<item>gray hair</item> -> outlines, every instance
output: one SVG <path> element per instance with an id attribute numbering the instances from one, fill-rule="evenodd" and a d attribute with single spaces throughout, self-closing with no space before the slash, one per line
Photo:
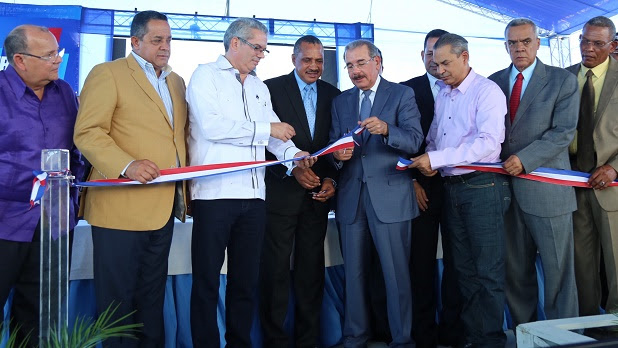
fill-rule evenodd
<path id="1" fill-rule="evenodd" d="M 268 31 L 265 25 L 259 21 L 253 18 L 239 18 L 232 22 L 229 26 L 225 32 L 223 41 L 225 50 L 227 52 L 230 46 L 231 38 L 238 37 L 247 40 L 252 39 L 252 30 L 255 29 L 261 31 L 267 35 Z"/>
<path id="2" fill-rule="evenodd" d="M 512 27 L 527 25 L 528 25 L 532 26 L 535 37 L 533 38 L 538 38 L 538 29 L 535 23 L 531 20 L 527 18 L 517 18 L 512 20 L 507 24 L 507 25 L 504 32 L 505 39 L 507 39 L 507 34 L 508 30 Z"/>
<path id="3" fill-rule="evenodd" d="M 347 51 L 355 49 L 360 47 L 365 46 L 367 47 L 369 51 L 370 59 L 375 57 L 378 56 L 382 59 L 381 53 L 377 46 L 370 41 L 361 39 L 350 42 L 346 45 L 344 51 L 343 57 L 345 60 L 346 53 Z"/>
<path id="4" fill-rule="evenodd" d="M 130 32 L 130 36 L 134 36 L 141 40 L 148 32 L 148 28 L 147 26 L 150 20 L 163 20 L 167 22 L 168 20 L 167 16 L 161 13 L 151 10 L 138 12 L 134 17 L 131 24 Z"/>
<path id="5" fill-rule="evenodd" d="M 6 53 L 9 64 L 14 65 L 14 55 L 19 53 L 28 51 L 28 38 L 26 34 L 28 28 L 37 29 L 43 32 L 50 32 L 48 28 L 43 26 L 31 25 L 20 25 L 12 30 L 5 39 L 4 44 L 4 49 Z"/>
<path id="6" fill-rule="evenodd" d="M 613 21 L 606 17 L 602 16 L 598 16 L 593 18 L 592 18 L 585 23 L 584 27 L 587 26 L 592 26 L 608 28 L 609 29 L 609 33 L 612 40 L 615 38 L 616 34 L 616 28 L 613 22 Z"/>
<path id="7" fill-rule="evenodd" d="M 441 47 L 449 45 L 452 47 L 450 52 L 454 54 L 458 57 L 465 51 L 468 51 L 468 42 L 466 39 L 459 35 L 451 33 L 447 33 L 442 35 L 436 42 L 434 46 L 434 51 Z"/>
<path id="8" fill-rule="evenodd" d="M 302 43 L 313 44 L 323 46 L 322 42 L 316 37 L 312 35 L 305 35 L 297 40 L 294 45 L 293 53 L 296 57 L 300 54 L 301 48 Z"/>

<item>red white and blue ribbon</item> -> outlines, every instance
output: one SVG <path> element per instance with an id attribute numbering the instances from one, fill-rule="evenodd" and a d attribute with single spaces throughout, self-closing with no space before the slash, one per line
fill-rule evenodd
<path id="1" fill-rule="evenodd" d="M 569 170 L 564 170 L 552 168 L 539 167 L 535 170 L 527 174 L 519 174 L 517 177 L 535 181 L 559 185 L 586 188 L 590 188 L 588 181 L 591 174 L 582 172 Z M 502 166 L 503 163 L 474 163 L 469 165 L 456 166 L 456 168 L 473 170 L 476 171 L 489 172 L 510 175 Z M 400 157 L 397 167 L 398 170 L 406 170 L 408 166 L 414 162 Z M 610 183 L 606 184 L 606 187 L 611 187 L 618 186 L 618 179 Z"/>
<path id="2" fill-rule="evenodd" d="M 35 178 L 33 179 L 32 190 L 30 198 L 30 208 L 32 209 L 35 205 L 40 204 L 40 201 L 44 194 L 47 182 L 47 172 L 39 171 L 33 171 Z"/>
<path id="3" fill-rule="evenodd" d="M 161 170 L 161 175 L 147 184 L 152 184 L 202 178 L 210 176 L 230 173 L 280 164 L 293 161 L 299 161 L 306 157 L 299 157 L 281 161 L 262 161 L 225 163 L 211 164 Z M 364 130 L 364 127 L 356 127 L 356 128 L 328 146 L 310 155 L 313 157 L 323 156 L 342 149 L 354 147 L 353 135 L 358 134 Z M 104 179 L 78 183 L 74 184 L 77 186 L 89 187 L 110 186 L 141 185 L 140 182 L 127 179 Z"/>

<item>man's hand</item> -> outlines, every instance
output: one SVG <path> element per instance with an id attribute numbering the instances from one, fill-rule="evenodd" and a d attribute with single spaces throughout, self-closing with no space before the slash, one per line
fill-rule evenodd
<path id="1" fill-rule="evenodd" d="M 386 136 L 388 136 L 388 124 L 375 116 L 371 116 L 361 122 L 360 120 L 358 124 L 362 127 L 366 127 L 365 131 L 369 131 L 372 134 L 376 134 Z"/>
<path id="2" fill-rule="evenodd" d="M 431 166 L 430 159 L 427 153 L 423 154 L 423 155 L 410 159 L 414 162 L 407 167 L 410 168 L 418 168 L 420 172 L 424 175 L 429 177 L 433 176 L 437 174 L 437 170 L 432 170 Z"/>
<path id="3" fill-rule="evenodd" d="M 335 192 L 335 188 L 333 184 L 333 181 L 329 178 L 325 178 L 325 179 L 322 184 L 320 192 L 317 193 L 313 195 L 313 199 L 321 202 L 325 202 L 329 199 L 334 196 Z"/>
<path id="4" fill-rule="evenodd" d="M 524 169 L 524 168 L 519 158 L 515 155 L 512 155 L 504 162 L 503 167 L 510 175 L 516 176 L 522 173 Z"/>
<path id="5" fill-rule="evenodd" d="M 274 122 L 269 125 L 271 125 L 270 136 L 281 140 L 285 142 L 291 139 L 296 134 L 294 128 L 290 125 L 284 122 Z"/>
<path id="6" fill-rule="evenodd" d="M 146 159 L 133 161 L 128 167 L 125 172 L 126 177 L 132 180 L 138 181 L 143 184 L 151 181 L 160 176 L 160 171 L 158 167 L 155 163 L 150 161 Z"/>
<path id="7" fill-rule="evenodd" d="M 418 206 L 421 211 L 426 211 L 428 208 L 428 203 L 429 201 L 426 195 L 426 193 L 422 186 L 416 181 L 413 182 L 414 186 L 414 189 Z"/>
<path id="8" fill-rule="evenodd" d="M 294 157 L 295 158 L 304 157 L 302 160 L 294 161 L 295 164 L 302 169 L 306 169 L 311 167 L 317 160 L 317 156 L 311 156 L 309 152 L 305 151 L 301 151 L 297 153 L 296 153 Z"/>
<path id="9" fill-rule="evenodd" d="M 310 168 L 304 169 L 299 167 L 295 167 L 292 171 L 292 173 L 299 184 L 304 188 L 309 190 L 314 188 L 320 185 L 320 179 Z"/>
<path id="10" fill-rule="evenodd" d="M 352 148 L 347 148 L 340 150 L 335 151 L 333 154 L 334 158 L 340 161 L 346 161 L 351 159 L 353 155 L 354 149 L 354 147 L 350 147 Z"/>
<path id="11" fill-rule="evenodd" d="M 598 168 L 597 167 L 588 180 L 588 184 L 594 189 L 601 190 L 606 189 L 609 185 L 611 183 L 615 180 L 618 175 L 617 171 L 611 165 L 606 164 Z"/>

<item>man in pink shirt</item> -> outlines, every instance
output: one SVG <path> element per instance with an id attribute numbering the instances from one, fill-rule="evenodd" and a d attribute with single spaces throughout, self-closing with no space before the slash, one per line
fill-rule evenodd
<path id="1" fill-rule="evenodd" d="M 445 218 L 443 228 L 450 235 L 453 258 L 464 303 L 461 317 L 464 324 L 467 346 L 482 347 L 504 346 L 506 339 L 502 328 L 505 299 L 504 246 L 503 216 L 510 203 L 510 194 L 506 177 L 497 174 L 454 168 L 454 166 L 480 162 L 498 162 L 505 131 L 504 118 L 507 111 L 504 94 L 495 83 L 475 73 L 470 67 L 467 40 L 455 34 L 445 34 L 435 43 L 433 60 L 438 66 L 440 91 L 435 101 L 435 115 L 427 137 L 426 153 L 416 158 L 410 168 L 418 168 L 424 175 L 434 176 L 439 168 L 445 182 L 444 207 Z"/>

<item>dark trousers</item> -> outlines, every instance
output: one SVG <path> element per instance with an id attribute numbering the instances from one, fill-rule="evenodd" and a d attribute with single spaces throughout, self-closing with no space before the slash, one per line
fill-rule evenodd
<path id="1" fill-rule="evenodd" d="M 319 330 L 319 318 L 324 290 L 324 242 L 328 219 L 328 210 L 327 203 L 322 204 L 315 201 L 307 194 L 298 212 L 294 215 L 283 215 L 268 211 L 261 263 L 260 278 L 260 314 L 264 337 L 264 346 L 274 348 L 288 348 L 290 340 L 284 330 L 284 323 L 288 309 L 290 284 L 292 279 L 295 298 L 294 325 L 294 347 L 314 347 L 318 346 Z M 293 273 L 290 273 L 290 256 L 294 249 Z"/>
<path id="2" fill-rule="evenodd" d="M 4 240 L 0 240 L 0 302 L 3 308 L 8 298 L 10 291 L 14 288 L 13 300 L 11 310 L 10 332 L 17 332 L 17 344 L 23 342 L 28 335 L 29 341 L 28 347 L 34 347 L 38 346 L 39 326 L 39 320 L 40 248 L 40 224 L 36 225 L 32 242 L 19 242 Z M 2 318 L 4 321 L 4 314 L 2 310 Z"/>
<path id="3" fill-rule="evenodd" d="M 149 231 L 126 231 L 92 226 L 94 279 L 97 312 L 100 313 L 110 307 L 119 306 L 113 318 L 118 318 L 134 311 L 136 312 L 118 324 L 143 323 L 143 327 L 137 335 L 138 340 L 127 338 L 111 338 L 105 341 L 104 345 L 108 347 L 164 347 L 164 335 L 163 308 L 168 267 L 168 258 L 173 232 L 174 220 L 173 215 L 161 229 Z"/>
<path id="4" fill-rule="evenodd" d="M 421 211 L 419 216 L 412 221 L 412 235 L 410 269 L 412 283 L 413 303 L 413 336 L 418 347 L 436 347 L 438 342 L 453 346 L 458 344 L 463 335 L 463 328 L 459 318 L 461 310 L 461 302 L 453 263 L 448 234 L 442 231 L 443 259 L 444 269 L 441 286 L 442 309 L 440 313 L 440 322 L 439 327 L 436 321 L 437 294 L 436 287 L 438 278 L 436 258 L 439 230 L 442 214 L 444 185 L 441 177 L 437 176 L 420 178 L 419 182 L 425 191 L 428 199 L 428 209 Z"/>
<path id="5" fill-rule="evenodd" d="M 265 201 L 258 199 L 221 199 L 217 200 L 192 200 L 193 219 L 192 248 L 192 260 L 193 280 L 191 300 L 191 322 L 193 345 L 197 347 L 220 347 L 220 339 L 217 318 L 220 273 L 227 247 L 228 267 L 225 301 L 226 346 L 231 348 L 240 347 L 251 347 L 250 333 L 254 318 L 259 272 L 260 257 L 265 226 Z"/>
<path id="6" fill-rule="evenodd" d="M 473 172 L 465 175 L 454 177 L 445 177 L 445 213 L 444 226 L 451 239 L 451 248 L 463 301 L 462 319 L 467 341 L 477 347 L 503 347 L 506 342 L 506 337 L 503 331 L 503 316 L 505 304 L 505 248 L 504 215 L 510 204 L 510 192 L 507 178 L 497 174 Z"/>

